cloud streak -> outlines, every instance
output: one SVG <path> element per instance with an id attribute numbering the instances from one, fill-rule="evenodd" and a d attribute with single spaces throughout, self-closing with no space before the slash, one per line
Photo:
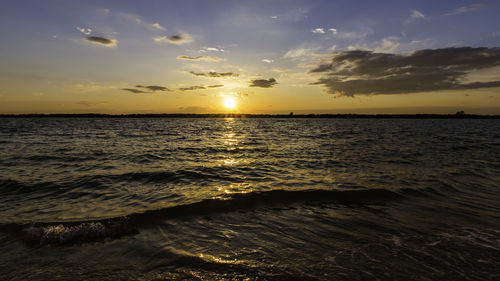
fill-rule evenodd
<path id="1" fill-rule="evenodd" d="M 215 85 L 210 85 L 206 86 L 202 85 L 197 85 L 188 87 L 184 87 L 178 89 L 181 91 L 199 90 L 201 90 L 213 88 L 225 87 L 223 86 L 225 85 L 219 84 Z"/>
<path id="2" fill-rule="evenodd" d="M 161 86 L 152 85 L 150 86 L 146 86 L 138 85 L 135 87 L 140 88 L 148 89 L 150 91 L 154 91 L 152 92 L 159 91 L 169 91 L 169 89 L 165 87 Z"/>
<path id="3" fill-rule="evenodd" d="M 182 55 L 181 55 L 177 57 L 177 59 L 193 61 L 208 61 L 215 62 L 224 61 L 226 60 L 215 56 L 198 56 L 194 57 Z"/>
<path id="4" fill-rule="evenodd" d="M 452 12 L 444 14 L 446 15 L 444 16 L 449 16 L 462 14 L 465 13 L 479 10 L 485 6 L 482 4 L 470 4 L 472 5 L 464 6 L 460 7 L 456 9 Z"/>
<path id="5" fill-rule="evenodd" d="M 309 72 L 313 74 L 318 73 L 323 75 L 314 84 L 323 86 L 328 93 L 338 96 L 348 96 L 378 94 L 404 94 L 445 90 L 477 89 L 481 88 L 500 87 L 500 80 L 488 82 L 478 82 L 466 83 L 464 80 L 468 73 L 474 70 L 491 68 L 500 65 L 500 48 L 482 48 L 462 47 L 460 48 L 430 49 L 420 50 L 407 55 L 390 54 L 359 50 L 333 53 L 331 63 L 319 65 Z"/>
<path id="6" fill-rule="evenodd" d="M 312 33 L 321 34 L 325 34 L 324 28 L 316 28 L 312 30 Z"/>
<path id="7" fill-rule="evenodd" d="M 92 30 L 93 29 L 89 28 L 76 27 L 77 30 L 86 35 L 90 35 L 92 31 Z"/>
<path id="8" fill-rule="evenodd" d="M 228 72 L 223 73 L 217 72 L 211 72 L 199 73 L 191 71 L 189 73 L 195 76 L 207 77 L 214 78 L 225 78 L 238 77 L 239 75 L 238 73 Z"/>
<path id="9" fill-rule="evenodd" d="M 154 23 L 150 25 L 152 26 L 152 27 L 159 30 L 165 31 L 166 29 L 158 23 Z"/>
<path id="10" fill-rule="evenodd" d="M 137 93 L 135 94 L 144 93 L 149 93 L 166 91 L 170 91 L 171 90 L 163 86 L 151 85 L 147 86 L 139 85 L 138 85 L 134 87 L 136 88 L 123 88 L 120 90 L 128 91 L 132 93 Z"/>
<path id="11" fill-rule="evenodd" d="M 424 19 L 425 17 L 425 15 L 421 12 L 417 10 L 412 10 L 412 12 L 410 16 L 411 18 L 416 19 Z"/>
<path id="12" fill-rule="evenodd" d="M 250 83 L 249 87 L 255 87 L 268 88 L 272 88 L 275 84 L 276 86 L 277 82 L 276 79 L 272 78 L 268 78 L 270 79 L 259 79 L 251 80 Z"/>
<path id="13" fill-rule="evenodd" d="M 169 37 L 165 36 L 161 36 L 153 37 L 153 40 L 157 42 L 167 42 L 173 44 L 180 45 L 189 43 L 193 42 L 192 36 L 190 34 L 186 33 L 183 33 L 175 35 Z"/>
<path id="14" fill-rule="evenodd" d="M 115 47 L 117 44 L 117 40 L 105 38 L 106 37 L 91 36 L 87 36 L 89 37 L 85 37 L 85 41 L 86 40 L 94 44 L 100 45 L 108 47 Z"/>

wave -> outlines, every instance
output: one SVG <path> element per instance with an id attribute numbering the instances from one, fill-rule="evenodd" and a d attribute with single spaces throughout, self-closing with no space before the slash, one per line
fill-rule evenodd
<path id="1" fill-rule="evenodd" d="M 110 184 L 110 182 L 131 182 L 154 183 L 179 183 L 192 184 L 200 181 L 205 182 L 218 182 L 222 181 L 241 182 L 249 177 L 263 177 L 265 170 L 261 173 L 257 173 L 252 169 L 241 168 L 233 169 L 222 167 L 199 167 L 196 169 L 184 169 L 173 171 L 155 171 L 133 172 L 114 174 L 102 174 L 83 176 L 76 178 L 71 181 L 57 182 L 48 181 L 46 182 L 32 183 L 22 182 L 12 179 L 0 179 L 0 192 L 5 194 L 10 193 L 15 193 L 19 194 L 26 193 L 52 191 L 56 190 L 61 194 L 65 192 L 69 192 L 75 188 L 100 189 Z"/>
<path id="2" fill-rule="evenodd" d="M 25 235 L 24 237 L 26 242 L 30 244 L 37 244 L 41 245 L 50 244 L 70 244 L 101 240 L 107 238 L 118 238 L 128 234 L 134 234 L 138 233 L 136 229 L 127 224 L 114 222 L 115 223 L 89 222 L 86 222 L 75 225 L 66 225 L 61 224 L 41 226 L 31 226 L 25 229 L 24 228 Z"/>
<path id="3" fill-rule="evenodd" d="M 382 189 L 362 190 L 313 190 L 292 191 L 278 190 L 233 194 L 227 197 L 208 199 L 193 203 L 137 213 L 133 213 L 126 216 L 105 219 L 64 222 L 39 222 L 31 224 L 0 224 L 0 231 L 10 233 L 17 237 L 21 236 L 27 242 L 31 244 L 67 244 L 80 243 L 99 240 L 107 238 L 118 238 L 122 236 L 139 233 L 139 229 L 153 227 L 165 220 L 187 217 L 205 216 L 220 213 L 227 213 L 264 207 L 288 206 L 297 203 L 334 203 L 344 205 L 362 205 L 385 204 L 392 201 L 406 198 L 406 195 L 422 195 L 422 192 L 401 190 L 397 192 Z"/>

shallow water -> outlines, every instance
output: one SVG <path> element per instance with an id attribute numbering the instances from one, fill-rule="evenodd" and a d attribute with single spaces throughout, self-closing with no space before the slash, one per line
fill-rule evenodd
<path id="1" fill-rule="evenodd" d="M 0 275 L 8 279 L 105 279 L 282 280 L 367 280 L 404 279 L 427 280 L 494 280 L 500 278 L 500 123 L 496 120 L 268 119 L 186 119 L 52 118 L 38 119 L 0 118 Z"/>

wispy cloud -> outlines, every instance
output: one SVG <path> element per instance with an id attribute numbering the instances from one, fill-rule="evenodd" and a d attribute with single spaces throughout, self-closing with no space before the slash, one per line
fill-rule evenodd
<path id="1" fill-rule="evenodd" d="M 179 88 L 180 91 L 198 90 L 203 89 L 207 89 L 203 86 L 189 86 L 191 87 L 187 87 Z"/>
<path id="2" fill-rule="evenodd" d="M 312 33 L 321 34 L 325 34 L 324 28 L 316 28 L 312 30 Z"/>
<path id="3" fill-rule="evenodd" d="M 451 12 L 444 14 L 447 16 L 457 15 L 465 13 L 479 10 L 483 8 L 485 6 L 482 4 L 476 3 L 478 4 L 472 4 L 467 6 L 463 6 L 458 8 Z"/>
<path id="4" fill-rule="evenodd" d="M 189 43 L 193 41 L 192 37 L 190 34 L 186 33 L 182 33 L 180 34 L 171 36 L 169 39 L 169 42 L 173 44 L 179 45 Z"/>
<path id="5" fill-rule="evenodd" d="M 169 89 L 163 86 L 152 85 L 148 86 L 137 85 L 136 87 L 139 88 L 143 88 L 147 89 L 151 91 L 170 91 Z"/>
<path id="6" fill-rule="evenodd" d="M 77 25 L 76 29 L 82 33 L 86 35 L 90 35 L 92 33 L 92 29 L 90 28 L 86 28 L 78 27 Z"/>
<path id="7" fill-rule="evenodd" d="M 271 59 L 270 59 L 263 59 L 260 61 L 267 63 L 271 63 L 275 61 Z"/>
<path id="8" fill-rule="evenodd" d="M 275 84 L 276 86 L 277 82 L 276 79 L 272 78 L 268 78 L 270 79 L 259 79 L 251 80 L 250 83 L 249 87 L 255 87 L 268 88 L 272 88 Z"/>
<path id="9" fill-rule="evenodd" d="M 193 75 L 198 76 L 214 78 L 225 78 L 238 77 L 239 75 L 238 73 L 228 72 L 223 73 L 217 72 L 211 72 L 199 73 L 191 71 L 189 73 Z"/>
<path id="10" fill-rule="evenodd" d="M 425 18 L 425 15 L 421 12 L 417 10 L 412 10 L 410 17 L 414 19 L 421 19 Z"/>
<path id="11" fill-rule="evenodd" d="M 500 80 L 487 82 L 464 82 L 464 77 L 473 70 L 493 68 L 500 65 L 500 48 L 478 48 L 464 47 L 460 48 L 430 49 L 416 51 L 408 55 L 404 55 L 377 53 L 370 51 L 351 51 L 334 53 L 330 64 L 320 64 L 309 72 L 323 74 L 314 84 L 323 86 L 328 93 L 338 96 L 348 96 L 378 94 L 403 94 L 444 90 L 477 89 L 481 88 L 500 87 Z"/>
<path id="12" fill-rule="evenodd" d="M 329 31 L 332 32 L 333 35 L 336 35 L 337 33 L 337 29 L 333 28 L 330 28 Z"/>
<path id="13" fill-rule="evenodd" d="M 85 37 L 85 41 L 86 40 L 94 44 L 100 45 L 108 47 L 114 47 L 117 45 L 118 41 L 113 39 L 109 39 L 104 37 L 92 36 Z"/>
<path id="14" fill-rule="evenodd" d="M 150 25 L 152 26 L 152 27 L 159 30 L 165 31 L 166 29 L 158 23 L 154 23 Z"/>
<path id="15" fill-rule="evenodd" d="M 179 45 L 193 42 L 192 36 L 190 34 L 186 33 L 180 33 L 182 34 L 174 35 L 169 37 L 165 36 L 161 36 L 153 37 L 153 41 L 154 40 L 158 42 L 167 42 L 173 44 Z"/>
<path id="16" fill-rule="evenodd" d="M 371 42 L 370 44 L 362 43 L 361 43 L 350 45 L 346 48 L 350 51 L 359 50 L 364 50 L 373 51 L 377 53 L 392 53 L 396 51 L 396 50 L 400 45 L 399 41 L 399 37 L 391 36 L 392 37 L 387 37 L 382 39 L 378 41 Z M 334 51 L 336 47 L 335 45 L 335 48 L 331 51 Z"/>
<path id="17" fill-rule="evenodd" d="M 138 85 L 134 87 L 136 88 L 123 88 L 120 90 L 128 91 L 134 93 L 149 93 L 166 91 L 170 91 L 171 90 L 163 86 L 153 85 L 146 86 L 140 85 Z"/>
<path id="18" fill-rule="evenodd" d="M 295 48 L 297 49 L 292 49 L 287 52 L 283 57 L 285 58 L 289 58 L 294 59 L 306 56 L 309 56 L 313 54 L 318 48 Z"/>
<path id="19" fill-rule="evenodd" d="M 224 52 L 225 50 L 221 48 L 211 47 L 204 47 L 199 51 L 202 52 L 210 52 L 208 51 L 217 52 Z"/>
<path id="20" fill-rule="evenodd" d="M 141 90 L 133 88 L 123 88 L 120 90 L 128 91 L 134 93 L 148 93 L 148 92 Z"/>
<path id="21" fill-rule="evenodd" d="M 182 55 L 181 55 L 177 57 L 177 59 L 193 61 L 209 61 L 214 62 L 225 61 L 225 59 L 214 56 L 198 56 L 194 57 Z"/>
<path id="22" fill-rule="evenodd" d="M 201 90 L 215 88 L 224 87 L 224 85 L 220 84 L 216 84 L 218 85 L 210 85 L 206 86 L 202 85 L 198 85 L 186 87 L 182 87 L 178 89 L 181 91 L 199 90 Z"/>

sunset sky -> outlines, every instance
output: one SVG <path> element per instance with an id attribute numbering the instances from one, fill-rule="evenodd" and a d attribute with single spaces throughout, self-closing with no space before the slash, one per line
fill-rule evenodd
<path id="1" fill-rule="evenodd" d="M 469 113 L 500 114 L 500 1 L 372 1 L 333 0 L 315 1 L 286 0 L 257 1 L 45 1 L 5 0 L 0 11 L 0 113 L 223 113 L 227 112 L 256 113 L 452 113 L 462 109 Z"/>

